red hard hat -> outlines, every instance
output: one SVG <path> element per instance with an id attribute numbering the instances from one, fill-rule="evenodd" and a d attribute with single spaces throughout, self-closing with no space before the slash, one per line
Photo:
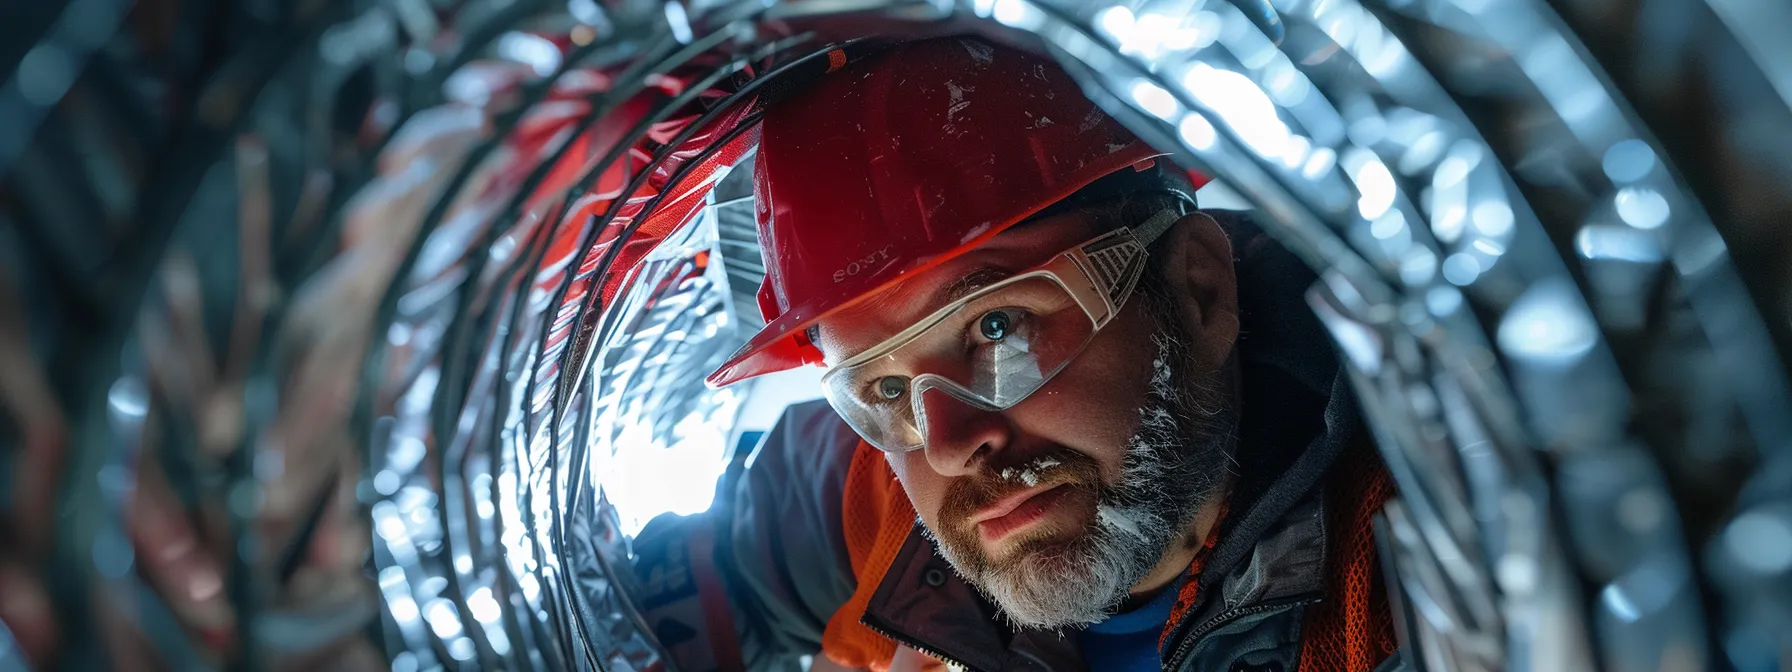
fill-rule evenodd
<path id="1" fill-rule="evenodd" d="M 1161 155 L 1099 110 L 1057 64 L 1027 53 L 968 38 L 944 38 L 906 44 L 824 76 L 810 88 L 772 106 L 764 116 L 755 171 L 758 226 L 767 272 L 757 300 L 768 325 L 707 379 L 713 387 L 821 361 L 820 351 L 804 335 L 808 327 L 823 317 L 925 269 L 963 253 L 1103 176 Z"/>

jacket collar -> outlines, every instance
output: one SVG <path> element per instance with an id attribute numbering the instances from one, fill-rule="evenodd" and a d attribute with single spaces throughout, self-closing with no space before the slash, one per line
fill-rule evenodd
<path id="1" fill-rule="evenodd" d="M 1162 654 L 1171 659 L 1214 622 L 1239 609 L 1318 593 L 1323 587 L 1326 536 L 1319 483 L 1339 453 L 1358 432 L 1353 398 L 1337 371 L 1337 360 L 1327 337 L 1303 299 L 1315 277 L 1305 265 L 1267 237 L 1240 213 L 1208 211 L 1233 240 L 1240 293 L 1240 413 L 1238 457 L 1241 473 L 1230 495 L 1231 514 L 1222 525 L 1220 540 L 1194 580 L 1199 582 L 1196 604 L 1173 623 Z M 863 624 L 917 650 L 979 670 L 1086 670 L 1074 638 L 1058 631 L 1013 630 L 1004 623 L 993 606 L 965 582 L 941 559 L 916 525 L 875 592 L 862 619 Z"/>

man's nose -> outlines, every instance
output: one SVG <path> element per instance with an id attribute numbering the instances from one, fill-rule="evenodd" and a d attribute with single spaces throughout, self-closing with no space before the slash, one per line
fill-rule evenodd
<path id="1" fill-rule="evenodd" d="M 984 463 L 1007 446 L 1012 436 L 1012 430 L 1003 414 L 978 409 L 938 389 L 928 389 L 920 394 L 925 455 L 932 469 L 943 476 L 962 476 L 971 475 L 984 468 Z"/>

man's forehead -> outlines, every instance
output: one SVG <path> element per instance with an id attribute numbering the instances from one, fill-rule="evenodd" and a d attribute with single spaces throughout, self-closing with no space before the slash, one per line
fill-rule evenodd
<path id="1" fill-rule="evenodd" d="M 930 314 L 950 300 L 942 298 L 955 287 L 971 290 L 1011 275 L 1017 267 L 1004 261 L 1013 254 L 1003 255 L 980 249 L 957 257 L 870 297 L 821 321 L 820 342 L 830 364 L 866 350 Z"/>
<path id="2" fill-rule="evenodd" d="M 1080 213 L 1068 213 L 1009 229 L 979 247 L 913 276 L 825 319 L 820 324 L 820 345 L 830 364 L 872 347 L 966 293 L 1047 261 L 1052 256 L 1089 237 L 1088 217 Z"/>

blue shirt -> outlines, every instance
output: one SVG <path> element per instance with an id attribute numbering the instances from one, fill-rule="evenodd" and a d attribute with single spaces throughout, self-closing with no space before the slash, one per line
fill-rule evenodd
<path id="1" fill-rule="evenodd" d="M 1158 651 L 1159 637 L 1174 605 L 1180 585 L 1172 584 L 1149 602 L 1131 611 L 1113 615 L 1103 621 L 1088 626 L 1079 636 L 1083 657 L 1090 669 L 1105 672 L 1159 672 L 1161 668 Z"/>

